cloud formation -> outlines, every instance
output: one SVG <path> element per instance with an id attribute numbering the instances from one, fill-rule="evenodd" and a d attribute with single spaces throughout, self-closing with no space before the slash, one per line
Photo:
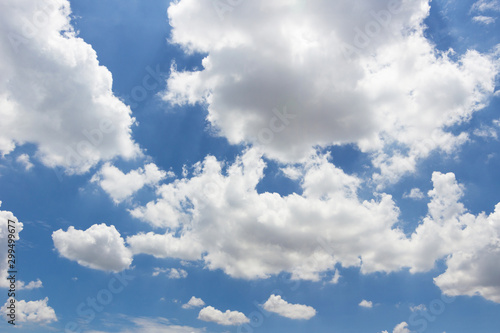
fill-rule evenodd
<path id="1" fill-rule="evenodd" d="M 182 308 L 185 309 L 189 309 L 197 307 L 201 307 L 205 305 L 205 302 L 200 298 L 198 298 L 194 296 L 192 296 L 188 303 L 182 305 Z"/>
<path id="2" fill-rule="evenodd" d="M 0 154 L 8 154 L 18 146 L 28 143 L 36 144 L 37 150 L 35 156 L 45 165 L 51 167 L 63 167 L 68 172 L 82 173 L 102 160 L 109 160 L 115 157 L 132 158 L 140 154 L 140 150 L 131 137 L 131 127 L 135 121 L 131 114 L 130 108 L 112 94 L 112 76 L 106 67 L 99 65 L 96 53 L 91 46 L 78 37 L 71 24 L 71 12 L 69 0 L 7 0 L 0 3 L 0 43 L 5 46 L 0 50 L 0 72 L 3 79 L 0 84 Z"/>
<path id="3" fill-rule="evenodd" d="M 114 226 L 108 226 L 104 224 L 96 224 L 90 227 L 86 230 L 77 230 L 71 225 L 66 232 L 61 229 L 53 232 L 52 237 L 55 247 L 61 256 L 71 260 L 77 261 L 80 265 L 95 269 L 118 272 L 123 270 L 129 268 L 132 262 L 132 253 L 125 245 L 124 240 Z"/>
<path id="4" fill-rule="evenodd" d="M 46 299 L 35 301 L 16 300 L 16 321 L 21 323 L 25 322 L 43 324 L 48 324 L 57 321 L 57 317 L 53 308 L 48 305 L 48 298 L 44 298 Z M 9 298 L 2 308 L 2 310 L 4 313 L 9 303 Z"/>
<path id="5" fill-rule="evenodd" d="M 281 298 L 281 296 L 272 294 L 269 298 L 263 305 L 263 308 L 267 311 L 279 314 L 281 316 L 291 319 L 308 320 L 316 315 L 316 311 L 313 307 L 305 305 L 299 304 L 292 304 L 287 302 Z"/>
<path id="6" fill-rule="evenodd" d="M 220 325 L 228 326 L 232 326 L 241 325 L 249 322 L 250 320 L 242 313 L 237 311 L 233 311 L 227 310 L 224 312 L 220 311 L 211 306 L 208 306 L 200 310 L 198 317 L 198 319 L 209 322 L 214 322 Z"/>

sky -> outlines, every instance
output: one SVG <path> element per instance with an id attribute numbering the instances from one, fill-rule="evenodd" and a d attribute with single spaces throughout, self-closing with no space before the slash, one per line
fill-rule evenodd
<path id="1" fill-rule="evenodd" d="M 351 333 L 496 333 L 500 324 L 500 112 L 500 0 L 358 0 L 354 1 L 256 0 L 4 0 L 0 2 L 0 290 L 1 332 L 180 333 L 326 332 Z M 9 295 L 9 233 L 15 237 L 15 297 Z M 15 299 L 15 326 L 7 306 Z"/>

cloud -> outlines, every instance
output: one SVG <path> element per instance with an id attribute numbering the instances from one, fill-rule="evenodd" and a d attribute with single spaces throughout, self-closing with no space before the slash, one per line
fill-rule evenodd
<path id="1" fill-rule="evenodd" d="M 198 317 L 198 319 L 209 322 L 214 322 L 220 325 L 230 326 L 231 325 L 240 325 L 251 322 L 243 313 L 237 311 L 233 311 L 227 310 L 224 313 L 218 310 L 211 306 L 208 306 L 200 310 Z"/>
<path id="2" fill-rule="evenodd" d="M 418 200 L 424 199 L 425 198 L 425 194 L 418 188 L 415 188 L 411 189 L 410 193 L 405 193 L 403 194 L 403 198 L 408 198 Z"/>
<path id="3" fill-rule="evenodd" d="M 16 300 L 16 320 L 21 323 L 26 322 L 42 324 L 46 324 L 57 321 L 57 317 L 53 308 L 48 305 L 48 297 L 42 300 L 34 301 Z M 9 298 L 2 308 L 3 312 L 6 312 L 6 308 L 10 301 Z"/>
<path id="4" fill-rule="evenodd" d="M 335 269 L 334 275 L 330 281 L 331 284 L 337 284 L 339 280 L 342 276 L 341 277 L 340 273 L 338 269 Z"/>
<path id="5" fill-rule="evenodd" d="M 363 300 L 359 303 L 359 305 L 360 307 L 371 308 L 373 307 L 373 303 L 371 301 Z"/>
<path id="6" fill-rule="evenodd" d="M 221 17 L 210 2 L 199 0 L 182 0 L 171 3 L 167 13 L 172 30 L 171 41 L 190 53 L 196 52 L 205 54 L 200 70 L 182 71 L 173 66 L 162 98 L 174 105 L 201 104 L 208 108 L 207 119 L 215 130 L 232 144 L 249 143 L 263 150 L 266 156 L 284 162 L 296 162 L 307 158 L 316 146 L 340 145 L 353 143 L 373 157 L 374 166 L 381 171 L 373 179 L 382 186 L 395 182 L 404 174 L 415 171 L 416 163 L 435 150 L 452 153 L 469 138 L 467 133 L 453 134 L 447 130 L 450 126 L 467 121 L 473 113 L 484 108 L 494 91 L 495 77 L 499 71 L 498 57 L 471 50 L 452 59 L 447 52 L 438 51 L 432 42 L 425 38 L 425 21 L 430 7 L 428 0 L 410 1 L 362 0 L 354 7 L 342 2 L 309 1 L 299 9 L 296 0 L 271 4 L 266 0 L 246 1 Z"/>
<path id="7" fill-rule="evenodd" d="M 8 249 L 9 230 L 15 230 L 14 235 L 15 235 L 14 239 L 17 243 L 20 239 L 19 233 L 24 229 L 24 224 L 18 220 L 16 216 L 12 212 L 8 211 L 0 210 L 0 247 L 4 249 Z M 0 288 L 10 288 L 10 282 L 6 278 L 9 274 L 7 273 L 8 269 L 8 255 L 7 251 L 2 251 L 0 254 Z M 42 287 L 42 282 L 38 279 L 35 281 L 31 281 L 27 284 L 22 281 L 18 281 L 16 286 L 18 290 L 25 289 L 34 289 Z M 8 225 L 15 226 L 15 228 L 9 228 Z M 13 221 L 15 223 L 8 223 L 9 220 Z M 2 201 L 0 201 L 0 208 L 2 204 Z"/>
<path id="8" fill-rule="evenodd" d="M 26 171 L 29 171 L 34 165 L 30 162 L 30 158 L 29 155 L 25 154 L 20 154 L 16 159 L 17 162 L 23 165 Z"/>
<path id="9" fill-rule="evenodd" d="M 109 194 L 115 203 L 119 203 L 131 196 L 146 185 L 150 186 L 154 186 L 164 179 L 168 176 L 172 177 L 172 173 L 159 170 L 157 166 L 153 163 L 148 164 L 141 168 L 133 170 L 126 174 L 107 162 L 101 169 L 100 171 L 93 176 L 91 181 L 99 184 L 99 185 L 105 192 Z"/>
<path id="10" fill-rule="evenodd" d="M 269 298 L 263 305 L 263 308 L 267 311 L 279 314 L 281 316 L 291 319 L 308 320 L 316 315 L 316 311 L 313 307 L 305 305 L 297 304 L 291 304 L 282 299 L 281 296 L 272 294 Z"/>
<path id="11" fill-rule="evenodd" d="M 197 298 L 194 296 L 192 296 L 188 303 L 182 305 L 182 308 L 185 309 L 189 309 L 197 307 L 201 307 L 205 305 L 205 303 L 201 298 Z"/>
<path id="12" fill-rule="evenodd" d="M 162 273 L 166 274 L 169 279 L 177 279 L 186 278 L 188 274 L 185 270 L 181 269 L 171 268 L 166 269 L 162 269 L 158 267 L 155 267 L 152 276 L 157 276 L 161 273 Z"/>
<path id="13" fill-rule="evenodd" d="M 484 16 L 480 15 L 482 16 L 475 16 L 473 17 L 473 21 L 479 23 L 486 25 L 492 24 L 495 23 L 496 19 L 492 17 L 488 16 Z"/>
<path id="14" fill-rule="evenodd" d="M 139 147 L 131 138 L 131 127 L 135 122 L 129 107 L 112 94 L 112 75 L 106 67 L 100 66 L 94 49 L 76 34 L 71 24 L 71 12 L 69 0 L 7 0 L 0 3 L 0 41 L 4 46 L 0 51 L 0 72 L 3 79 L 0 85 L 0 154 L 9 154 L 18 146 L 29 143 L 35 144 L 37 148 L 35 157 L 48 167 L 63 167 L 69 173 L 83 173 L 102 160 L 109 160 L 115 157 L 132 158 L 141 154 Z"/>
<path id="15" fill-rule="evenodd" d="M 472 11 L 482 12 L 489 11 L 500 11 L 500 3 L 496 0 L 478 0 L 472 5 L 471 10 Z"/>
<path id="16" fill-rule="evenodd" d="M 403 322 L 399 324 L 394 328 L 393 333 L 411 333 L 411 332 L 408 328 L 408 324 L 405 322 Z"/>
<path id="17" fill-rule="evenodd" d="M 66 232 L 60 229 L 52 233 L 52 237 L 55 247 L 62 256 L 68 259 L 76 261 L 83 266 L 95 269 L 118 272 L 123 270 L 129 268 L 132 262 L 132 253 L 125 245 L 124 240 L 114 226 L 107 226 L 105 223 L 93 225 L 84 231 L 78 230 L 71 225 Z"/>
<path id="18" fill-rule="evenodd" d="M 435 280 L 442 290 L 453 295 L 478 293 L 491 300 L 498 301 L 500 296 L 500 281 L 495 270 L 487 266 L 497 258 L 500 238 L 498 213 L 471 215 L 460 201 L 466 189 L 457 182 L 454 174 L 434 172 L 432 176 L 433 189 L 428 192 L 428 213 L 408 236 L 399 227 L 399 210 L 389 194 L 375 192 L 372 200 L 360 200 L 356 194 L 363 180 L 343 172 L 328 161 L 328 155 L 314 155 L 300 167 L 303 175 L 299 181 L 302 191 L 301 195 L 294 193 L 283 196 L 276 193 L 259 192 L 255 189 L 263 177 L 265 164 L 260 153 L 255 149 L 250 149 L 223 170 L 223 163 L 210 156 L 194 166 L 195 172 L 190 178 L 183 178 L 157 188 L 158 198 L 144 206 L 139 206 L 130 213 L 157 228 L 167 228 L 166 234 L 142 233 L 126 238 L 134 254 L 146 253 L 161 258 L 201 261 L 211 270 L 221 269 L 229 276 L 248 279 L 263 278 L 282 272 L 291 272 L 292 278 L 316 281 L 323 279 L 325 272 L 334 270 L 337 264 L 347 267 L 359 267 L 363 274 L 374 272 L 392 272 L 407 268 L 413 273 L 433 270 L 436 260 L 445 259 L 450 263 L 449 270 Z M 469 267 L 459 265 L 464 262 L 474 263 Z M 451 274 L 460 268 L 464 274 Z M 477 267 L 481 273 L 468 272 Z M 483 259 L 473 261 L 481 255 Z"/>

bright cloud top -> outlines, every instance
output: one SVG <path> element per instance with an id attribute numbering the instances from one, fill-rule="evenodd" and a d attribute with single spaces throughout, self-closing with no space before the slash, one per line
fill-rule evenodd
<path id="1" fill-rule="evenodd" d="M 242 312 L 226 310 L 226 312 L 222 312 L 218 310 L 211 306 L 208 306 L 200 310 L 198 317 L 198 319 L 209 322 L 214 322 L 220 325 L 229 326 L 241 325 L 249 322 L 250 321 Z"/>
<path id="2" fill-rule="evenodd" d="M 267 311 L 279 314 L 281 316 L 291 319 L 299 319 L 308 320 L 316 315 L 316 311 L 313 307 L 305 305 L 299 304 L 292 304 L 287 302 L 281 298 L 281 296 L 272 294 L 269 298 L 263 305 L 263 308 Z"/>
<path id="3" fill-rule="evenodd" d="M 208 121 L 233 144 L 245 142 L 261 147 L 268 157 L 290 162 L 306 158 L 317 145 L 356 143 L 362 151 L 372 153 L 374 165 L 381 171 L 374 179 L 382 185 L 394 182 L 407 172 L 414 172 L 417 161 L 437 148 L 450 153 L 467 140 L 468 133 L 453 134 L 446 131 L 447 127 L 467 121 L 474 112 L 483 108 L 494 93 L 495 78 L 499 70 L 498 56 L 469 51 L 456 61 L 450 58 L 454 51 L 440 52 L 425 38 L 423 21 L 429 14 L 429 1 L 369 0 L 358 1 L 356 7 L 347 2 L 302 1 L 272 2 L 263 0 L 242 2 L 230 10 L 217 11 L 209 0 L 181 0 L 171 4 L 168 11 L 172 31 L 171 42 L 178 44 L 188 52 L 206 53 L 201 70 L 179 71 L 173 66 L 163 98 L 175 105 L 202 103 L 208 107 Z"/>
<path id="4" fill-rule="evenodd" d="M 106 68 L 99 65 L 96 53 L 91 46 L 77 36 L 70 22 L 71 9 L 68 0 L 7 0 L 0 3 L 0 42 L 3 46 L 0 51 L 0 72 L 3 79 L 0 84 L 0 154 L 8 154 L 18 146 L 29 142 L 37 145 L 37 157 L 46 165 L 51 167 L 62 166 L 69 172 L 85 172 L 101 160 L 108 160 L 116 156 L 131 158 L 141 153 L 131 137 L 131 128 L 135 120 L 131 116 L 131 109 L 112 94 L 112 75 Z"/>
<path id="5" fill-rule="evenodd" d="M 373 307 L 373 303 L 371 301 L 363 300 L 359 303 L 359 305 L 360 307 L 371 308 Z"/>
<path id="6" fill-rule="evenodd" d="M 117 272 L 129 268 L 132 262 L 132 253 L 125 245 L 124 240 L 114 226 L 108 226 L 104 224 L 90 226 L 87 230 L 78 230 L 71 226 L 65 231 L 60 229 L 52 233 L 52 237 L 55 247 L 62 256 L 68 259 L 76 261 L 83 266 L 106 271 L 112 271 Z"/>

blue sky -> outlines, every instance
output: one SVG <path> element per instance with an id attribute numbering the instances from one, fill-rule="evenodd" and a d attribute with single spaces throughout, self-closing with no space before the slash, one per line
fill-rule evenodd
<path id="1" fill-rule="evenodd" d="M 7 257 L 6 222 L 11 218 L 23 225 L 17 243 L 17 326 L 0 321 L 1 331 L 36 332 L 313 332 L 426 333 L 496 332 L 500 324 L 500 207 L 499 142 L 500 2 L 493 0 L 465 1 L 359 1 L 355 7 L 348 1 L 224 1 L 10 0 L 0 4 L 0 74 L 0 237 L 3 261 Z M 8 301 L 6 283 L 2 282 L 3 304 Z"/>

